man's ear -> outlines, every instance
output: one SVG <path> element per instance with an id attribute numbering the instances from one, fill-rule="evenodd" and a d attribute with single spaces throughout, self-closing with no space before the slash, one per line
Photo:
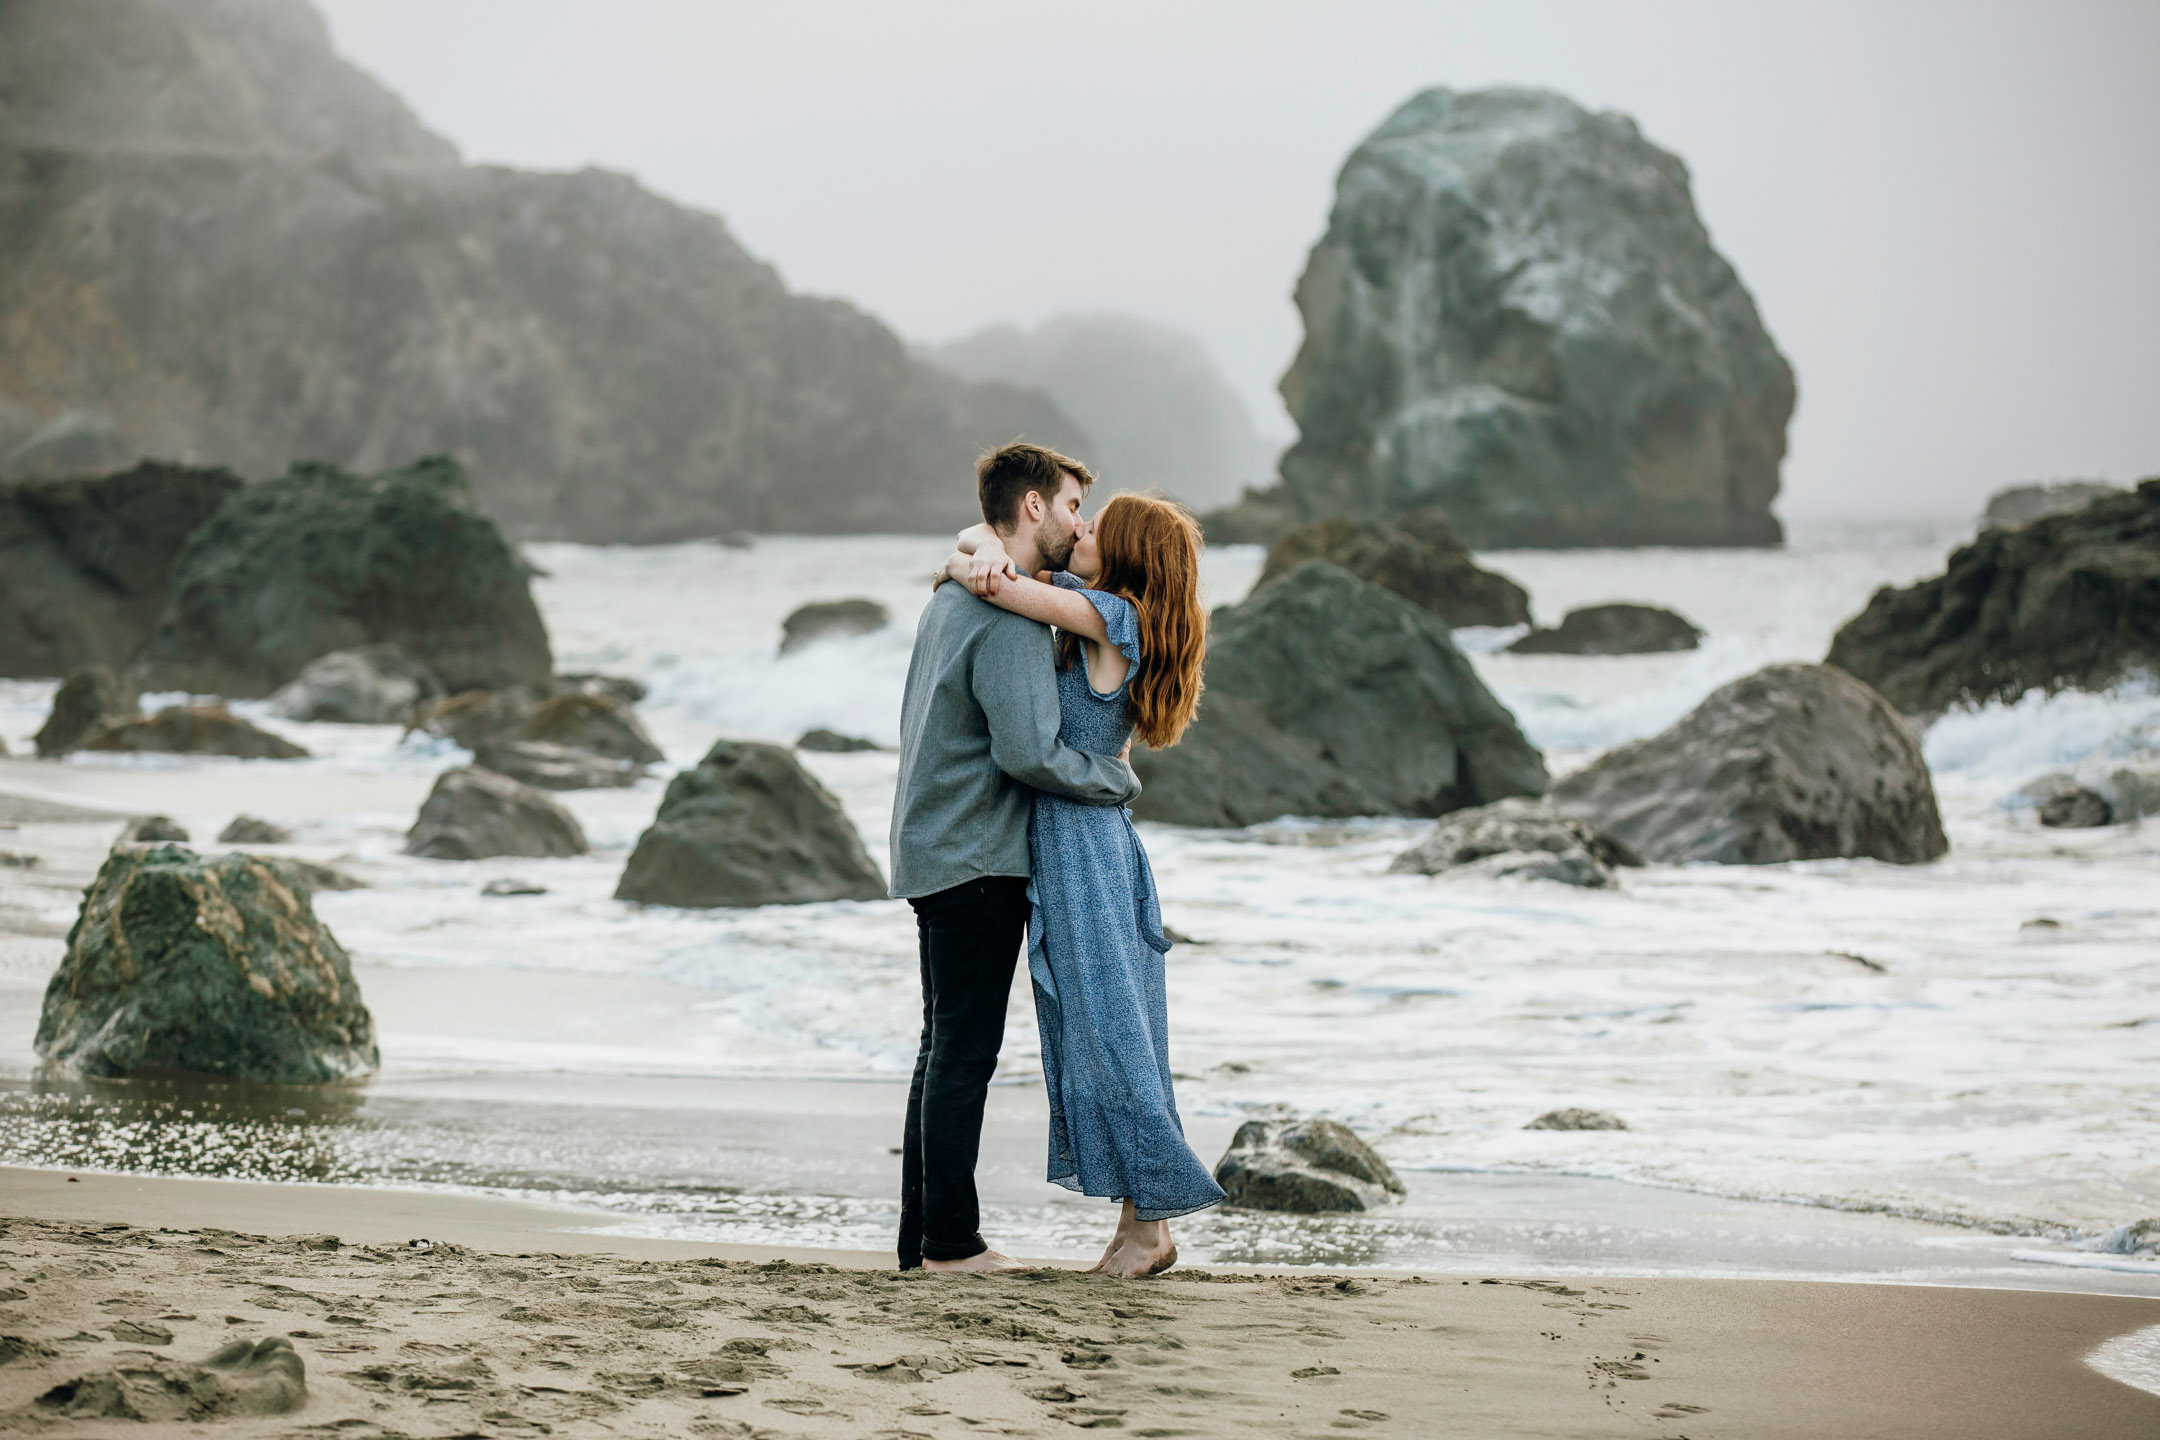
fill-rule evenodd
<path id="1" fill-rule="evenodd" d="M 1037 490 L 1029 490 L 1023 497 L 1023 516 L 1029 523 L 1040 523 L 1047 513 L 1048 504 Z"/>

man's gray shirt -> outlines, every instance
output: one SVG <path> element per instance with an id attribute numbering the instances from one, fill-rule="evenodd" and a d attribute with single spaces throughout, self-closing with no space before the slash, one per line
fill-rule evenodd
<path id="1" fill-rule="evenodd" d="M 1028 876 L 1030 869 L 1027 832 L 1034 788 L 1097 804 L 1130 804 L 1142 788 L 1128 765 L 1114 757 L 1079 751 L 1058 741 L 1060 715 L 1049 628 L 978 599 L 959 583 L 940 585 L 919 620 L 902 706 L 899 772 L 891 828 L 892 895 L 897 898 L 923 897 L 983 876 Z"/>

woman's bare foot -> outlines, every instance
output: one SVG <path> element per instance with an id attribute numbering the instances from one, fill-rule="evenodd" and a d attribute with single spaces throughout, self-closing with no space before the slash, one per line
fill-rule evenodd
<path id="1" fill-rule="evenodd" d="M 1110 1265 L 1113 1258 L 1125 1243 L 1135 1222 L 1133 1202 L 1129 1199 L 1121 1201 L 1120 1215 L 1111 1237 L 1101 1258 L 1086 1273 L 1103 1273 Z"/>
<path id="2" fill-rule="evenodd" d="M 1121 1234 L 1099 1267 L 1101 1272 L 1122 1278 L 1133 1278 L 1160 1273 L 1176 1264 L 1177 1253 L 1166 1221 L 1142 1222 L 1135 1220 L 1128 1226 L 1121 1226 Z"/>
<path id="3" fill-rule="evenodd" d="M 989 1248 L 979 1254 L 960 1260 L 948 1261 L 925 1259 L 922 1266 L 925 1271 L 937 1273 L 979 1273 L 1002 1274 L 1025 1273 L 1035 1268 Z"/>

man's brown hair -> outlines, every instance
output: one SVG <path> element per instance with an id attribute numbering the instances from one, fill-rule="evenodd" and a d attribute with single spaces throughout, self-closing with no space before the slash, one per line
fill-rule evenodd
<path id="1" fill-rule="evenodd" d="M 980 507 L 985 521 L 1002 535 L 1017 527 L 1024 498 L 1031 490 L 1042 496 L 1046 506 L 1054 499 L 1067 473 L 1075 477 L 1084 495 L 1096 479 L 1082 462 L 1045 447 L 1016 441 L 981 455 L 976 466 Z"/>

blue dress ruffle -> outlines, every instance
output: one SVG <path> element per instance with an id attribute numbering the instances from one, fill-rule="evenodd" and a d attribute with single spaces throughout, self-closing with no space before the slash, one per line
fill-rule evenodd
<path id="1" fill-rule="evenodd" d="M 1050 1109 L 1049 1180 L 1089 1196 L 1132 1199 L 1138 1220 L 1166 1220 L 1219 1203 L 1225 1194 L 1185 1140 L 1173 1093 L 1167 1043 L 1165 939 L 1154 878 L 1127 809 L 1082 804 L 1038 791 L 1032 809 L 1029 953 Z M 1056 677 L 1061 709 L 1060 740 L 1076 749 L 1115 755 L 1130 735 L 1127 692 L 1143 660 L 1137 612 L 1129 602 L 1060 573 L 1055 582 L 1082 595 L 1102 614 L 1110 640 L 1130 662 L 1125 682 L 1109 695 L 1097 694 L 1090 684 L 1084 645 L 1078 663 Z"/>

